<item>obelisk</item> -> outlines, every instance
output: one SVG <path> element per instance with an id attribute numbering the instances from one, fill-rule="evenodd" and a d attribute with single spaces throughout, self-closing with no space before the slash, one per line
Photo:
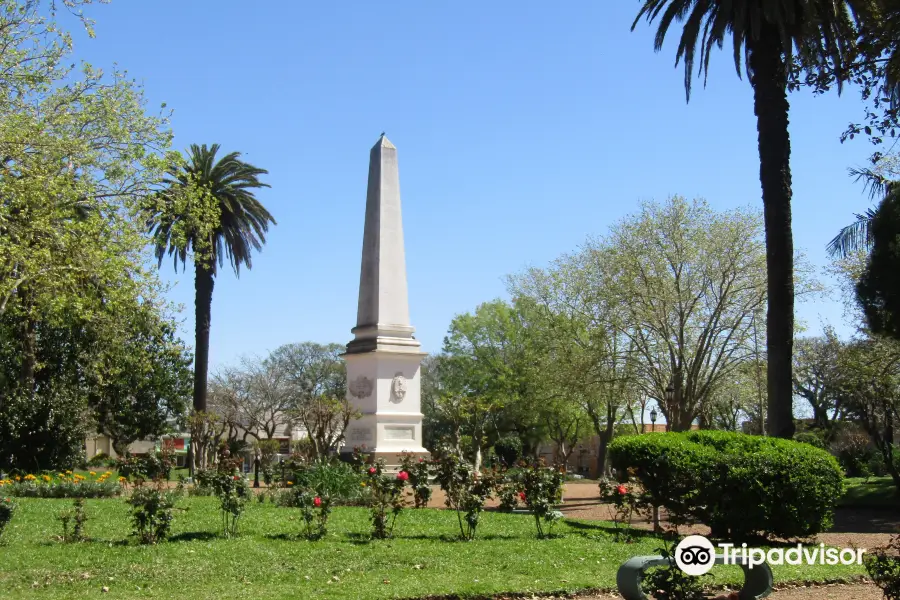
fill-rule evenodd
<path id="1" fill-rule="evenodd" d="M 347 397 L 363 416 L 348 426 L 342 451 L 349 452 L 361 447 L 395 467 L 402 452 L 426 454 L 422 444 L 422 418 L 420 399 L 420 363 L 424 356 L 410 323 L 399 183 L 399 174 L 396 148 L 383 134 L 370 152 L 367 195 L 356 328 L 351 329 L 354 336 L 343 356 L 347 371 Z"/>

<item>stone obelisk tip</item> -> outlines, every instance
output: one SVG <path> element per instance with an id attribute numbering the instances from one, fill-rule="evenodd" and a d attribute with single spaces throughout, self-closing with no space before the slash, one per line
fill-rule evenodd
<path id="1" fill-rule="evenodd" d="M 375 146 L 378 147 L 393 149 L 397 149 L 390 141 L 386 136 L 386 135 L 383 131 L 380 136 L 378 141 Z"/>

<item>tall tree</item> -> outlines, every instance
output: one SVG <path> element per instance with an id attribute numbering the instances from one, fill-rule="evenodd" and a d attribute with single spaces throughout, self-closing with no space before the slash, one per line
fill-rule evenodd
<path id="1" fill-rule="evenodd" d="M 302 426 L 311 442 L 314 456 L 323 457 L 336 450 L 344 440 L 344 434 L 351 420 L 358 418 L 359 414 L 347 399 L 346 386 L 346 372 L 340 356 L 344 348 L 338 344 L 321 344 L 305 342 L 280 347 L 270 354 L 266 361 L 270 368 L 276 367 L 284 372 L 291 399 L 288 415 Z"/>
<path id="2" fill-rule="evenodd" d="M 534 356 L 540 360 L 540 377 L 548 407 L 570 404 L 577 406 L 578 411 L 566 410 L 561 414 L 570 416 L 565 422 L 574 423 L 580 413 L 586 416 L 599 440 L 597 451 L 597 473 L 605 473 L 607 448 L 613 437 L 616 423 L 638 402 L 637 387 L 637 353 L 625 330 L 626 326 L 616 299 L 609 293 L 610 288 L 597 278 L 598 273 L 586 264 L 587 255 L 583 253 L 573 256 L 563 256 L 545 270 L 532 269 L 509 279 L 509 288 L 519 306 L 528 306 L 530 340 Z"/>
<path id="3" fill-rule="evenodd" d="M 794 311 L 793 244 L 791 222 L 791 198 L 790 143 L 788 128 L 789 103 L 787 97 L 789 68 L 795 50 L 806 58 L 805 64 L 812 70 L 832 66 L 840 74 L 851 59 L 857 34 L 854 23 L 858 18 L 868 16 L 875 0 L 773 0 L 767 3 L 756 0 L 645 0 L 631 28 L 644 16 L 649 23 L 659 19 L 654 48 L 660 51 L 672 22 L 684 23 L 675 62 L 684 61 L 686 95 L 689 100 L 695 59 L 699 48 L 700 65 L 697 73 L 706 77 L 712 50 L 723 47 L 726 37 L 731 37 L 735 67 L 739 76 L 746 69 L 754 94 L 754 110 L 757 120 L 760 172 L 766 236 L 767 296 L 768 300 L 767 329 L 769 433 L 776 436 L 790 438 L 794 431 L 792 408 L 792 346 L 794 334 Z"/>
<path id="4" fill-rule="evenodd" d="M 644 392 L 657 401 L 669 427 L 677 431 L 686 430 L 704 413 L 703 407 L 717 387 L 741 365 L 754 357 L 753 337 L 756 314 L 765 301 L 765 253 L 762 240 L 762 225 L 758 213 L 736 210 L 717 214 L 703 201 L 688 202 L 677 196 L 662 204 L 645 204 L 639 213 L 619 222 L 608 237 L 588 243 L 584 250 L 586 268 L 594 272 L 595 285 L 604 286 L 609 304 L 621 312 L 625 330 L 640 358 Z M 675 389 L 671 400 L 667 398 L 666 390 L 670 385 Z"/>
<path id="5" fill-rule="evenodd" d="M 190 147 L 186 161 L 179 161 L 170 167 L 164 190 L 149 208 L 148 227 L 154 237 L 158 262 L 160 267 L 166 254 L 174 257 L 175 268 L 185 264 L 192 250 L 195 274 L 195 349 L 193 405 L 195 411 L 205 412 L 207 404 L 207 385 L 212 294 L 217 273 L 227 260 L 238 277 L 242 266 L 252 268 L 251 252 L 261 250 L 270 224 L 277 224 L 272 216 L 254 196 L 255 190 L 269 186 L 258 178 L 268 172 L 243 161 L 237 151 L 218 158 L 219 145 L 195 145 Z"/>
<path id="6" fill-rule="evenodd" d="M 91 420 L 87 383 L 105 368 L 101 357 L 116 348 L 105 345 L 145 301 L 156 297 L 157 280 L 144 269 L 146 238 L 133 216 L 139 204 L 159 183 L 171 137 L 166 118 L 147 115 L 142 89 L 118 69 L 107 76 L 83 62 L 78 69 L 69 58 L 73 40 L 44 8 L 47 1 L 0 1 L 0 284 L 0 465 L 36 469 L 71 466 L 83 450 L 84 430 Z M 77 12 L 81 0 L 56 3 Z"/>
<path id="7" fill-rule="evenodd" d="M 829 429 L 832 420 L 840 419 L 843 411 L 836 393 L 835 384 L 838 366 L 838 360 L 841 344 L 833 328 L 826 328 L 823 336 L 815 337 L 798 338 L 795 343 L 794 354 L 794 388 L 796 395 L 808 402 L 812 410 L 815 427 L 825 430 Z"/>

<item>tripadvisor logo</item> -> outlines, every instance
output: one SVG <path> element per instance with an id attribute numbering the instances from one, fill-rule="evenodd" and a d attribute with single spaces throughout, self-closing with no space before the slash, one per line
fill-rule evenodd
<path id="1" fill-rule="evenodd" d="M 863 555 L 867 550 L 858 548 L 826 548 L 823 543 L 816 546 L 805 546 L 801 544 L 786 548 L 771 548 L 767 550 L 759 548 L 748 548 L 747 543 L 738 547 L 730 543 L 720 543 L 715 546 L 704 536 L 686 536 L 675 548 L 675 563 L 687 575 L 700 576 L 710 571 L 716 560 L 715 547 L 722 549 L 722 565 L 747 565 L 750 569 L 765 563 L 775 566 L 784 565 L 823 565 L 834 566 L 840 564 L 846 565 L 863 564 Z"/>

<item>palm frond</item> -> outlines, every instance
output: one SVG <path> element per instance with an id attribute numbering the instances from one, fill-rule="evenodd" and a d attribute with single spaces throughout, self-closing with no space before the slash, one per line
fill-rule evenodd
<path id="1" fill-rule="evenodd" d="M 867 250 L 871 247 L 872 239 L 872 224 L 876 213 L 875 209 L 870 208 L 863 214 L 855 214 L 856 221 L 842 229 L 829 243 L 826 249 L 830 256 L 845 257 L 861 249 Z"/>
<path id="2" fill-rule="evenodd" d="M 232 152 L 216 159 L 221 147 L 217 144 L 207 145 L 192 144 L 188 149 L 185 164 L 173 165 L 164 181 L 166 188 L 161 194 L 162 203 L 171 207 L 174 203 L 166 201 L 166 194 L 184 187 L 193 182 L 206 187 L 219 204 L 219 222 L 215 224 L 212 242 L 213 255 L 210 263 L 214 273 L 227 259 L 238 276 L 241 266 L 252 267 L 252 252 L 261 250 L 270 224 L 277 224 L 274 218 L 255 197 L 253 190 L 270 186 L 258 179 L 269 172 L 240 160 L 240 152 Z M 184 265 L 192 246 L 197 242 L 191 237 L 183 246 L 176 246 L 171 237 L 172 227 L 182 217 L 166 209 L 153 208 L 147 215 L 147 229 L 154 239 L 156 257 L 160 264 L 166 255 L 172 256 L 177 270 L 179 263 Z"/>

